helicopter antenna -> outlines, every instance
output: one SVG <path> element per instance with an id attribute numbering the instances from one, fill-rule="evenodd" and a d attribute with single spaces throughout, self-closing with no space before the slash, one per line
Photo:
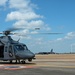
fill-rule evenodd
<path id="1" fill-rule="evenodd" d="M 17 42 L 19 42 L 20 38 L 19 38 Z"/>

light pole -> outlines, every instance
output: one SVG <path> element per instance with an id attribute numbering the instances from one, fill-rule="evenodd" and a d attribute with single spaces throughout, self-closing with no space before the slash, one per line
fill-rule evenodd
<path id="1" fill-rule="evenodd" d="M 71 54 L 73 51 L 73 47 L 75 44 L 71 44 Z"/>
<path id="2" fill-rule="evenodd" d="M 74 44 L 71 44 L 71 54 L 72 52 L 72 45 Z"/>

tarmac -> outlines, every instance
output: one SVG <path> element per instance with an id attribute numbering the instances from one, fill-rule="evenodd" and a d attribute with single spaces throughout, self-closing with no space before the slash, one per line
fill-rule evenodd
<path id="1" fill-rule="evenodd" d="M 16 64 L 13 62 L 13 64 L 9 64 L 9 62 L 6 62 L 0 61 L 0 75 L 75 75 L 75 62 L 72 58 L 72 60 L 68 59 L 69 60 L 64 59 L 66 60 L 62 59 L 50 59 L 52 60 L 48 59 L 35 59 L 37 60 L 33 60 L 33 61 L 29 63 L 28 60 L 26 64 L 18 64 L 20 63 Z"/>

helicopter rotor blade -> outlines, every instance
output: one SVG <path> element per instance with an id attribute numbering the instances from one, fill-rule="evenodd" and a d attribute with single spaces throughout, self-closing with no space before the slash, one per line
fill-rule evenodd
<path id="1" fill-rule="evenodd" d="M 53 34 L 57 35 L 58 34 L 62 34 L 64 33 L 60 33 L 52 32 L 53 33 L 49 32 L 40 32 L 42 33 L 35 31 L 28 33 L 24 33 L 20 32 L 16 33 L 12 33 L 12 31 L 21 30 L 25 30 L 25 26 L 24 28 L 10 28 L 2 32 L 0 32 L 0 34 L 3 34 L 7 36 L 10 35 L 19 35 L 23 36 L 26 35 L 24 36 L 28 35 L 32 35 L 41 34 L 45 34 L 49 35 Z M 32 29 L 34 30 L 40 30 L 40 28 L 38 27 L 34 28 Z M 26 27 L 26 29 L 27 29 L 27 28 Z"/>
<path id="2" fill-rule="evenodd" d="M 0 34 L 3 34 L 1 31 Z"/>
<path id="3" fill-rule="evenodd" d="M 3 34 L 7 36 L 11 34 L 13 34 L 14 36 L 14 34 L 10 32 L 14 31 L 19 30 L 23 28 L 10 28 L 6 30 L 1 33 L 0 34 Z"/>
<path id="4" fill-rule="evenodd" d="M 22 37 L 29 35 L 41 35 L 39 34 L 44 35 L 55 35 L 64 34 L 62 33 L 33 33 L 23 34 L 19 33 L 21 34 L 17 33 L 13 33 L 13 35 L 20 36 L 24 36 Z"/>
<path id="5" fill-rule="evenodd" d="M 10 31 L 10 32 L 22 29 L 20 28 L 10 28 L 4 31 Z"/>
<path id="6" fill-rule="evenodd" d="M 11 28 L 5 31 L 8 32 L 12 35 L 22 36 L 26 36 L 27 35 L 32 33 L 24 33 L 26 34 L 22 33 L 11 33 L 11 31 L 14 31 L 22 29 L 22 30 L 26 28 Z M 33 28 L 33 30 L 40 30 L 40 28 L 36 27 L 38 28 Z"/>
<path id="7" fill-rule="evenodd" d="M 41 34 L 64 34 L 62 33 L 38 33 Z"/>
<path id="8" fill-rule="evenodd" d="M 23 30 L 26 28 L 10 28 L 4 31 L 5 32 L 9 32 L 9 33 L 13 31 L 20 30 L 22 29 Z M 33 28 L 33 30 L 40 30 L 40 28 Z"/>

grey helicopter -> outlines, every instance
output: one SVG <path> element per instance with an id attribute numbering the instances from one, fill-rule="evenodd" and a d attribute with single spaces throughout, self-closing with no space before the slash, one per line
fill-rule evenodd
<path id="1" fill-rule="evenodd" d="M 15 28 L 11 28 L 2 32 L 0 32 L 0 34 L 3 34 L 3 36 L 0 36 L 0 60 L 7 61 L 9 61 L 11 64 L 14 59 L 16 64 L 17 63 L 19 62 L 20 63 L 26 63 L 26 59 L 27 60 L 30 62 L 33 60 L 31 59 L 35 59 L 35 54 L 30 51 L 27 46 L 23 43 L 21 43 L 18 41 L 13 40 L 10 35 L 12 34 L 16 34 L 17 33 L 13 33 L 11 32 L 19 29 Z"/>
<path id="2" fill-rule="evenodd" d="M 7 61 L 11 62 L 10 63 L 14 62 L 12 61 L 15 60 L 15 63 L 19 63 L 18 62 L 23 64 L 27 62 L 26 61 L 27 59 L 30 63 L 33 59 L 37 59 L 35 58 L 35 54 L 29 50 L 27 46 L 25 46 L 27 45 L 18 41 L 13 40 L 11 36 L 9 35 L 16 35 L 19 33 L 12 33 L 12 31 L 15 31 L 21 29 L 19 28 L 10 28 L 2 32 L 0 32 L 0 34 L 4 34 L 1 36 L 0 37 L 0 60 Z M 38 33 L 41 34 L 63 34 L 61 33 Z M 35 28 L 35 30 L 40 30 L 40 28 Z"/>

